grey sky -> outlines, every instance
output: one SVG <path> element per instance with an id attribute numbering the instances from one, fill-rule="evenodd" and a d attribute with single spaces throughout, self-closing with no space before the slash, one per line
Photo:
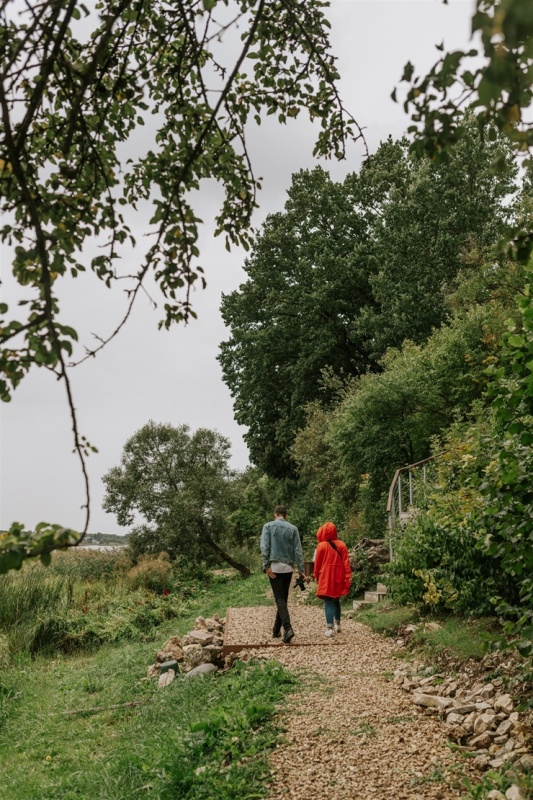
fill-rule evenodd
<path id="1" fill-rule="evenodd" d="M 93 359 L 71 372 L 81 430 L 100 451 L 88 458 L 92 502 L 90 531 L 126 533 L 101 507 L 103 488 L 101 476 L 119 461 L 125 440 L 149 420 L 217 429 L 232 441 L 233 467 L 244 468 L 248 460 L 242 432 L 233 419 L 232 403 L 216 359 L 219 343 L 228 336 L 219 314 L 220 294 L 237 288 L 244 278 L 242 251 L 226 252 L 223 240 L 213 238 L 209 218 L 217 208 L 219 192 L 210 185 L 202 191 L 200 214 L 206 222 L 200 244 L 201 260 L 207 272 L 208 288 L 195 294 L 195 307 L 200 319 L 168 332 L 156 330 L 160 315 L 142 295 L 129 322 L 118 338 Z M 329 13 L 333 51 L 338 56 L 343 101 L 365 131 L 371 153 L 390 134 L 399 138 L 409 124 L 400 104 L 394 104 L 389 95 L 399 80 L 405 63 L 410 59 L 419 75 L 437 60 L 435 45 L 444 42 L 447 49 L 465 48 L 469 41 L 474 0 L 451 0 L 447 6 L 440 0 L 333 0 Z M 44 520 L 79 529 L 83 523 L 83 481 L 77 458 L 72 452 L 71 424 L 64 389 L 45 370 L 35 371 L 21 385 L 10 404 L 0 406 L 0 530 L 17 520 L 29 528 Z M 315 165 L 311 154 L 316 132 L 309 123 L 299 120 L 285 127 L 271 122 L 251 131 L 249 144 L 256 173 L 264 178 L 255 225 L 259 226 L 268 213 L 282 209 L 293 172 Z M 107 290 L 90 275 L 72 281 L 62 300 L 71 310 L 70 319 L 87 340 L 91 333 L 109 334 L 124 302 L 119 289 Z M 355 146 L 345 163 L 322 162 L 336 180 L 359 168 L 363 149 Z M 2 263 L 3 296 L 9 302 L 9 264 L 4 251 Z"/>

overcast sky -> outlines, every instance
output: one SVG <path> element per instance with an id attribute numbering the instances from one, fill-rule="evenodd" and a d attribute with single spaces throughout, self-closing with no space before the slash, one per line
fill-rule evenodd
<path id="1" fill-rule="evenodd" d="M 228 337 L 219 313 L 220 297 L 238 287 L 244 278 L 242 251 L 226 252 L 223 241 L 212 237 L 212 225 L 207 221 L 200 242 L 202 261 L 207 273 L 208 289 L 195 292 L 194 303 L 199 319 L 169 332 L 156 330 L 160 315 L 142 295 L 126 328 L 97 358 L 83 364 L 71 373 L 81 431 L 99 451 L 87 459 L 91 483 L 91 532 L 126 533 L 101 507 L 103 492 L 102 475 L 119 463 L 124 442 L 151 419 L 157 422 L 215 428 L 232 441 L 232 466 L 243 469 L 249 461 L 241 430 L 233 418 L 232 401 L 216 360 L 219 343 Z M 431 66 L 440 55 L 434 46 L 444 41 L 446 49 L 464 48 L 469 42 L 474 0 L 402 0 L 332 0 L 329 15 L 333 53 L 338 56 L 343 102 L 363 127 L 371 153 L 390 135 L 400 137 L 409 124 L 401 106 L 389 99 L 407 61 L 414 63 L 418 75 Z M 84 487 L 78 460 L 72 452 L 72 434 L 64 387 L 43 370 L 35 370 L 18 388 L 11 403 L 0 405 L 0 530 L 17 521 L 32 529 L 41 520 L 79 529 L 83 526 Z M 267 213 L 282 210 L 293 172 L 313 167 L 312 150 L 316 132 L 310 123 L 299 120 L 287 126 L 272 124 L 252 130 L 249 143 L 256 174 L 264 178 L 254 225 L 260 226 Z M 73 280 L 62 301 L 70 305 L 70 319 L 87 339 L 93 331 L 102 336 L 110 332 L 123 304 L 120 289 L 107 290 L 90 275 Z M 360 167 L 363 149 L 354 147 L 347 162 L 321 164 L 338 180 Z M 200 197 L 200 216 L 208 221 L 221 196 L 209 185 Z M 9 258 L 2 252 L 3 300 L 10 301 Z"/>

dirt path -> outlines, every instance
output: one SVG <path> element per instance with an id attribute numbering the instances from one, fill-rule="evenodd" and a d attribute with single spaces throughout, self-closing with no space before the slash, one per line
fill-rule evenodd
<path id="1" fill-rule="evenodd" d="M 271 760 L 274 776 L 269 800 L 291 797 L 333 800 L 456 800 L 466 793 L 459 776 L 470 769 L 463 758 L 447 746 L 445 726 L 441 721 L 418 711 L 411 698 L 390 679 L 400 662 L 393 655 L 395 643 L 373 633 L 365 626 L 352 619 L 343 620 L 342 633 L 326 640 L 323 612 L 319 607 L 292 605 L 291 616 L 296 636 L 291 645 L 272 645 L 271 632 L 274 610 L 266 607 L 239 610 L 238 624 L 232 625 L 233 642 L 268 642 L 270 646 L 254 652 L 276 658 L 291 670 L 304 671 L 303 689 L 290 699 L 290 707 L 281 711 L 286 732 L 283 743 L 274 751 Z"/>

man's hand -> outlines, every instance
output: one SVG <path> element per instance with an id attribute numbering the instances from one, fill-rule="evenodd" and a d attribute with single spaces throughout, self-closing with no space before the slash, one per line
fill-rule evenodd
<path id="1" fill-rule="evenodd" d="M 266 570 L 266 573 L 270 578 L 275 579 L 276 577 L 276 575 L 271 568 L 272 567 L 268 567 Z"/>

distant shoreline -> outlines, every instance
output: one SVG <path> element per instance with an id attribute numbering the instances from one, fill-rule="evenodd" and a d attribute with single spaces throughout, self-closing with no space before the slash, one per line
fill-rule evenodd
<path id="1" fill-rule="evenodd" d="M 80 544 L 78 549 L 97 550 L 106 550 L 121 549 L 127 547 L 127 543 L 123 544 L 114 544 L 110 545 L 92 544 Z"/>

